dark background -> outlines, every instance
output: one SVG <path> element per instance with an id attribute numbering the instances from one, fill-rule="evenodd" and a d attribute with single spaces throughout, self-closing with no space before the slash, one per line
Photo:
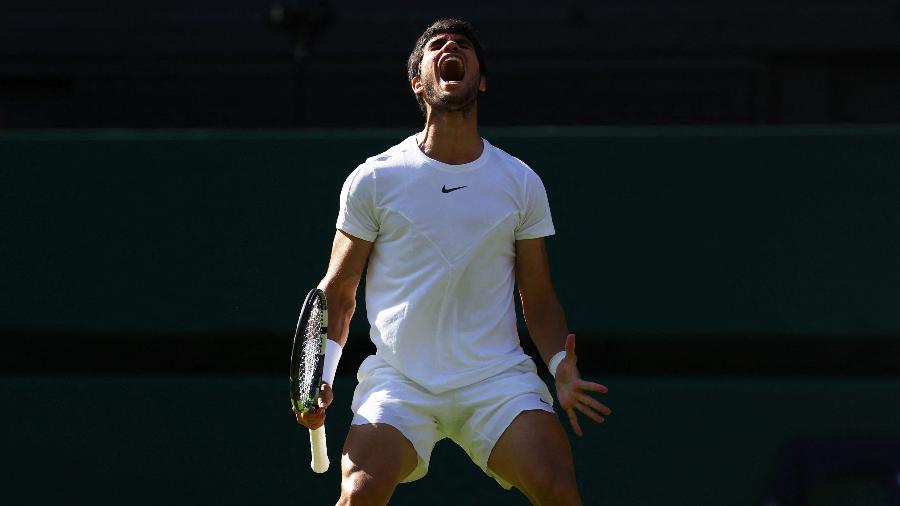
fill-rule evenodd
<path id="1" fill-rule="evenodd" d="M 457 2 L 448 6 L 409 2 L 90 2 L 0 2 L 0 394 L 4 409 L 0 446 L 9 504 L 98 503 L 330 504 L 336 496 L 339 449 L 346 431 L 356 366 L 372 350 L 361 304 L 339 372 L 338 399 L 328 418 L 332 470 L 323 478 L 308 472 L 306 436 L 288 413 L 286 370 L 292 327 L 302 295 L 325 273 L 341 181 L 356 165 L 420 128 L 422 119 L 405 79 L 405 60 L 426 23 L 449 14 L 471 20 L 480 31 L 489 58 L 489 91 L 478 104 L 484 137 L 533 166 L 547 185 L 558 233 L 548 241 L 556 284 L 578 342 L 582 372 L 609 386 L 613 418 L 573 443 L 585 504 L 896 505 L 900 492 L 900 282 L 900 5 L 896 1 L 622 2 Z M 399 488 L 393 504 L 525 504 L 521 494 L 500 490 L 449 443 L 439 444 L 426 479 Z"/>
<path id="2" fill-rule="evenodd" d="M 411 1 L 371 2 L 352 0 L 330 2 L 265 0 L 160 0 L 153 2 L 4 0 L 0 28 L 0 127 L 106 128 L 111 127 L 171 128 L 376 127 L 418 126 L 420 117 L 405 80 L 405 63 L 413 42 L 426 24 L 441 16 L 467 17 L 480 31 L 489 56 L 490 88 L 480 110 L 483 125 L 564 125 L 862 123 L 897 122 L 900 114 L 896 91 L 900 82 L 900 7 L 895 0 L 757 0 L 753 2 L 633 0 L 543 2 L 529 1 L 459 1 L 449 5 Z"/>

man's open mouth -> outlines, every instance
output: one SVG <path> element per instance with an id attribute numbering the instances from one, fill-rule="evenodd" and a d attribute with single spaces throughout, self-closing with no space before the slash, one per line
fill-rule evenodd
<path id="1" fill-rule="evenodd" d="M 444 56 L 439 62 L 439 74 L 442 81 L 449 82 L 458 82 L 462 81 L 465 75 L 465 67 L 463 59 L 456 55 L 451 55 Z"/>

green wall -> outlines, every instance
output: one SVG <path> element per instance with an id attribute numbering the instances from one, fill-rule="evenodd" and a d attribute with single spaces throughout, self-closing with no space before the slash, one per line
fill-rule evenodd
<path id="1" fill-rule="evenodd" d="M 573 329 L 583 334 L 686 335 L 770 334 L 896 336 L 900 331 L 897 288 L 900 284 L 900 127 L 758 128 L 541 128 L 485 130 L 485 137 L 532 165 L 546 182 L 558 231 L 550 246 L 556 281 Z M 357 164 L 401 139 L 410 132 L 393 130 L 336 131 L 162 131 L 13 132 L 0 134 L 0 332 L 45 332 L 159 335 L 283 333 L 304 291 L 325 273 L 341 181 Z M 360 312 L 354 328 L 364 333 Z"/>
<path id="2" fill-rule="evenodd" d="M 897 287 L 900 283 L 900 127 L 833 127 L 825 128 L 553 128 L 485 130 L 485 137 L 534 166 L 547 185 L 559 234 L 549 242 L 556 281 L 573 329 L 583 335 L 668 336 L 838 336 L 843 338 L 900 336 Z M 0 135 L 0 336 L 49 333 L 122 337 L 251 335 L 287 337 L 302 295 L 325 271 L 341 181 L 358 163 L 409 134 L 403 130 L 370 131 L 169 131 L 13 132 Z M 307 469 L 307 435 L 293 424 L 286 399 L 286 377 L 261 375 L 40 375 L 0 375 L 0 400 L 6 408 L 0 426 L 7 503 L 40 505 L 67 502 L 101 504 L 328 504 L 337 492 L 337 473 L 316 477 Z M 900 384 L 896 379 L 695 377 L 612 377 L 596 378 L 611 387 L 608 402 L 615 412 L 605 427 L 593 427 L 573 445 L 587 505 L 759 505 L 772 478 L 778 447 L 796 435 L 900 437 Z M 438 446 L 430 476 L 400 489 L 393 504 L 460 504 L 525 504 L 521 496 L 500 490 L 448 442 Z M 328 425 L 333 462 L 347 429 L 353 378 L 342 377 Z M 358 316 L 354 331 L 366 331 Z"/>

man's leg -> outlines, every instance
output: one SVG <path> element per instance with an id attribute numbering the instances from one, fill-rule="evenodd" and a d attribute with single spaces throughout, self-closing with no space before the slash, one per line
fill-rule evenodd
<path id="1" fill-rule="evenodd" d="M 572 454 L 568 439 L 556 415 L 545 411 L 531 410 L 520 413 L 503 433 L 492 450 L 487 464 L 490 470 L 512 484 L 526 495 L 532 503 L 541 506 L 578 506 L 582 505 L 577 487 Z"/>
<path id="2" fill-rule="evenodd" d="M 385 424 L 351 425 L 344 447 L 341 462 L 342 475 L 341 495 L 337 506 L 362 505 L 386 505 L 398 483 L 405 478 L 416 468 L 418 461 L 417 454 L 412 444 L 393 426 Z"/>

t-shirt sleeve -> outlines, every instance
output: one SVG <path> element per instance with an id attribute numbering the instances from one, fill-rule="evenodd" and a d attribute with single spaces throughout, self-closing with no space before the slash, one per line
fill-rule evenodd
<path id="1" fill-rule="evenodd" d="M 376 215 L 374 201 L 374 177 L 371 171 L 366 171 L 361 165 L 350 174 L 345 181 L 341 190 L 339 211 L 336 224 L 336 228 L 356 237 L 367 241 L 374 242 L 380 229 Z"/>
<path id="2" fill-rule="evenodd" d="M 526 173 L 524 185 L 524 202 L 519 224 L 515 232 L 515 240 L 531 239 L 553 235 L 555 232 L 546 191 L 542 181 L 536 173 L 529 169 Z"/>

